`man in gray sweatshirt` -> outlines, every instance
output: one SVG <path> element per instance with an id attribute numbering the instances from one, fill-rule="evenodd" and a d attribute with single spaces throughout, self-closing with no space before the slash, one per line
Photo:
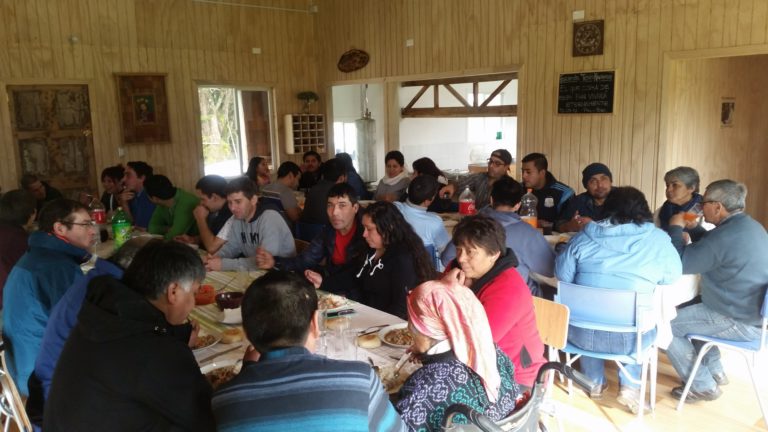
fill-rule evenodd
<path id="1" fill-rule="evenodd" d="M 674 338 L 667 351 L 670 361 L 682 379 L 687 380 L 698 350 L 686 337 L 689 332 L 738 341 L 759 339 L 761 332 L 761 308 L 768 283 L 768 235 L 764 227 L 744 212 L 747 189 L 743 184 L 730 180 L 718 180 L 708 185 L 702 203 L 705 221 L 713 224 L 717 227 L 708 232 L 699 226 L 690 228 L 692 243 L 685 247 L 682 232 L 686 224 L 682 212 L 671 217 L 669 232 L 673 243 L 681 255 L 684 274 L 701 274 L 701 303 L 680 309 L 677 316 L 671 323 Z M 729 382 L 721 364 L 719 350 L 715 347 L 704 356 L 685 402 L 717 399 L 722 393 L 719 386 Z M 678 398 L 682 396 L 683 386 L 673 388 L 672 394 Z"/>
<path id="2" fill-rule="evenodd" d="M 216 236 L 226 241 L 215 255 L 208 255 L 204 260 L 207 271 L 242 271 L 257 270 L 258 266 L 252 257 L 256 254 L 256 250 L 261 247 L 273 255 L 290 257 L 295 255 L 295 243 L 290 230 L 283 216 L 277 211 L 258 204 L 257 188 L 254 182 L 246 177 L 240 177 L 231 181 L 226 187 L 227 202 L 232 215 Z"/>

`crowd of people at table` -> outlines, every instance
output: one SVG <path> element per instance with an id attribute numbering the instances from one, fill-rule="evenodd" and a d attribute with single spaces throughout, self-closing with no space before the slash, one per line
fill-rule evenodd
<path id="1" fill-rule="evenodd" d="M 315 151 L 304 154 L 303 167 L 289 161 L 280 165 L 273 180 L 266 158 L 252 158 L 245 176 L 229 179 L 209 174 L 197 181 L 194 192 L 183 190 L 143 161 L 105 168 L 101 177 L 104 192 L 99 201 L 110 215 L 121 207 L 137 230 L 157 235 L 132 238 L 108 259 L 95 259 L 94 268 L 84 275 L 80 266 L 93 258 L 89 250 L 98 234 L 86 200 L 70 200 L 33 173 L 21 178 L 21 188 L 0 196 L 0 274 L 3 343 L 9 371 L 37 428 L 48 430 L 372 430 L 439 430 L 446 406 L 459 401 L 498 421 L 513 412 L 524 391 L 531 389 L 544 359 L 544 347 L 537 328 L 532 296 L 550 296 L 547 278 L 594 287 L 649 292 L 674 282 L 683 274 L 700 274 L 700 296 L 679 307 L 667 356 L 684 384 L 689 377 L 697 349 L 685 336 L 692 331 L 737 340 L 755 340 L 761 333 L 760 309 L 768 282 L 768 236 L 764 227 L 745 213 L 746 186 L 730 179 L 711 182 L 701 195 L 698 172 L 691 167 L 678 167 L 665 174 L 667 200 L 654 216 L 643 193 L 630 186 L 614 187 L 612 170 L 597 161 L 582 170 L 583 193 L 578 194 L 551 174 L 546 156 L 535 152 L 522 158 L 521 183 L 508 174 L 513 157 L 505 148 L 491 152 L 487 170 L 451 183 L 430 158 L 415 159 L 409 176 L 403 154 L 394 150 L 385 155 L 385 175 L 370 193 L 346 153 L 325 161 Z M 347 297 L 406 320 L 414 339 L 410 352 L 422 366 L 406 381 L 393 405 L 370 365 L 312 354 L 321 331 L 316 288 Z M 247 288 L 242 306 L 243 325 L 249 344 L 240 374 L 213 393 L 189 348 L 195 344 L 199 327 L 187 319 L 206 271 L 248 271 L 269 270 Z M 627 355 L 636 348 L 636 335 L 569 326 L 568 341 L 581 349 Z M 687 402 L 717 399 L 728 379 L 713 348 L 696 373 Z M 573 237 L 552 247 L 545 237 L 517 214 L 526 188 L 538 198 L 538 221 Z M 628 364 L 620 368 L 618 402 L 634 413 L 640 407 L 640 365 Z M 474 192 L 478 214 L 461 218 L 450 236 L 439 213 L 456 210 L 455 199 L 466 187 Z M 581 357 L 579 368 L 599 386 L 589 396 L 599 400 L 607 388 L 602 359 Z M 656 329 L 643 333 L 641 345 L 654 344 Z M 304 202 L 297 201 L 296 190 L 304 190 Z M 368 197 L 376 201 L 363 207 L 360 201 Z M 297 254 L 297 239 L 307 240 Z M 682 385 L 671 392 L 680 399 Z"/>

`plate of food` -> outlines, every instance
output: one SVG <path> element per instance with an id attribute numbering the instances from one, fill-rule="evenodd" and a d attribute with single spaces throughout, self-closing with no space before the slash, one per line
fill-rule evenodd
<path id="1" fill-rule="evenodd" d="M 239 373 L 242 366 L 242 359 L 223 359 L 223 360 L 212 362 L 201 367 L 201 372 L 209 382 L 214 390 L 234 378 Z"/>
<path id="2" fill-rule="evenodd" d="M 201 332 L 198 336 L 197 341 L 193 349 L 193 353 L 197 353 L 207 348 L 209 348 L 217 344 L 221 339 L 220 337 L 214 335 L 203 333 Z"/>
<path id="3" fill-rule="evenodd" d="M 405 382 L 419 366 L 414 363 L 409 362 L 401 368 L 397 377 L 394 376 L 395 366 L 394 364 L 389 365 L 378 368 L 377 373 L 385 389 L 388 394 L 396 394 Z"/>
<path id="4" fill-rule="evenodd" d="M 386 345 L 405 349 L 410 347 L 413 343 L 413 337 L 407 327 L 409 325 L 405 322 L 391 325 L 382 328 L 379 332 L 379 337 Z"/>
<path id="5" fill-rule="evenodd" d="M 318 309 L 322 311 L 329 312 L 333 312 L 341 310 L 347 307 L 350 303 L 348 299 L 344 297 L 338 295 L 332 294 L 321 294 L 318 299 Z"/>

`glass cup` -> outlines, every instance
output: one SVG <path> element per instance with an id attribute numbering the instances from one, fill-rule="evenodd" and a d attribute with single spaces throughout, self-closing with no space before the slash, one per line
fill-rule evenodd
<path id="1" fill-rule="evenodd" d="M 695 203 L 689 210 L 684 213 L 683 217 L 686 222 L 692 222 L 697 220 L 703 213 L 702 207 L 700 203 Z"/>

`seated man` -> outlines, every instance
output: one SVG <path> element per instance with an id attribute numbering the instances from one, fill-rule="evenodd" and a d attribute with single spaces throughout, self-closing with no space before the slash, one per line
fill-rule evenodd
<path id="1" fill-rule="evenodd" d="M 603 206 L 606 198 L 610 192 L 612 187 L 612 174 L 608 167 L 601 163 L 592 163 L 585 168 L 582 172 L 582 183 L 587 191 L 571 198 L 568 202 L 565 210 L 562 214 L 562 218 L 558 221 L 555 227 L 557 231 L 564 232 L 576 232 L 581 231 L 586 224 L 594 220 L 597 221 L 604 219 L 605 216 Z"/>
<path id="2" fill-rule="evenodd" d="M 215 253 L 226 241 L 217 236 L 227 221 L 232 215 L 227 204 L 226 195 L 227 180 L 217 175 L 206 175 L 199 180 L 195 186 L 196 194 L 200 201 L 192 213 L 200 236 L 181 235 L 174 238 L 178 241 L 195 244 L 200 244 L 208 253 Z"/>
<path id="3" fill-rule="evenodd" d="M 295 245 L 293 237 L 284 219 L 279 212 L 258 205 L 258 200 L 255 183 L 247 177 L 240 177 L 231 181 L 227 186 L 226 191 L 229 208 L 233 215 L 227 222 L 218 235 L 225 242 L 214 256 L 210 254 L 205 258 L 206 269 L 210 271 L 222 270 L 227 271 L 245 271 L 258 269 L 253 257 L 259 247 L 263 248 L 273 255 L 291 257 L 295 255 Z"/>
<path id="4" fill-rule="evenodd" d="M 700 274 L 701 303 L 679 309 L 676 318 L 671 322 L 673 339 L 667 351 L 671 363 L 683 381 L 688 380 L 698 349 L 684 336 L 690 332 L 739 341 L 759 339 L 761 332 L 761 317 L 760 312 L 768 280 L 768 236 L 764 227 L 744 212 L 747 189 L 743 184 L 730 180 L 718 180 L 708 185 L 701 203 L 705 221 L 715 225 L 714 229 L 708 232 L 699 227 L 690 231 L 692 243 L 686 246 L 683 239 L 683 229 L 686 225 L 682 212 L 671 217 L 669 231 L 673 243 L 680 253 L 684 274 Z M 719 358 L 719 350 L 715 347 L 705 355 L 694 379 L 686 402 L 717 399 L 722 393 L 719 386 L 728 382 Z M 679 399 L 682 394 L 683 386 L 673 388 L 672 394 Z"/>
<path id="5" fill-rule="evenodd" d="M 316 151 L 311 150 L 304 153 L 303 156 L 302 174 L 300 179 L 299 188 L 300 189 L 306 192 L 318 183 L 320 176 L 320 169 L 322 162 L 321 156 Z"/>
<path id="6" fill-rule="evenodd" d="M 125 272 L 122 281 L 109 276 L 100 276 L 91 282 L 77 322 L 61 352 L 45 406 L 44 431 L 93 430 L 169 430 L 214 431 L 215 427 L 210 405 L 211 388 L 202 374 L 188 344 L 193 329 L 186 320 L 195 303 L 194 297 L 206 273 L 196 252 L 183 244 L 154 239 L 141 249 Z"/>
<path id="7" fill-rule="evenodd" d="M 256 264 L 263 269 L 277 268 L 283 270 L 302 272 L 309 270 L 320 271 L 324 276 L 320 289 L 336 292 L 339 286 L 353 286 L 356 273 L 362 265 L 368 246 L 363 237 L 363 227 L 357 216 L 359 208 L 358 199 L 353 188 L 345 182 L 333 186 L 327 195 L 327 216 L 331 222 L 313 239 L 308 247 L 299 255 L 293 258 L 273 254 L 261 248 L 256 255 Z M 340 292 L 355 300 L 359 295 L 349 292 Z M 338 278 L 348 278 L 337 284 Z"/>
<path id="8" fill-rule="evenodd" d="M 320 170 L 322 174 L 320 180 L 306 193 L 305 206 L 301 216 L 301 222 L 311 224 L 326 224 L 329 222 L 326 210 L 326 204 L 329 190 L 336 184 L 346 182 L 347 178 L 344 164 L 339 160 L 334 158 L 326 161 L 322 166 Z"/>
<path id="9" fill-rule="evenodd" d="M 134 226 L 146 230 L 148 226 L 155 209 L 155 204 L 150 201 L 149 197 L 144 190 L 144 182 L 154 174 L 152 166 L 142 161 L 129 161 L 125 168 L 123 181 L 125 188 L 119 197 L 120 204 L 129 217 L 133 222 Z"/>
<path id="10" fill-rule="evenodd" d="M 355 361 L 333 360 L 313 353 L 320 332 L 317 309 L 318 299 L 314 288 L 301 277 L 287 272 L 273 271 L 254 281 L 248 289 L 242 302 L 243 326 L 250 342 L 260 354 L 258 362 L 246 361 L 238 375 L 216 391 L 212 403 L 218 431 L 263 430 L 304 430 L 316 432 L 345 430 L 405 431 L 404 424 L 392 406 L 377 375 L 369 365 Z"/>
<path id="11" fill-rule="evenodd" d="M 64 294 L 77 276 L 83 274 L 80 265 L 90 259 L 87 249 L 93 242 L 97 233 L 95 224 L 84 206 L 78 202 L 62 198 L 52 201 L 44 206 L 40 213 L 39 230 L 29 235 L 29 249 L 16 264 L 9 275 L 3 291 L 3 336 L 8 342 L 8 369 L 22 396 L 29 396 L 27 382 L 34 367 L 35 360 L 39 352 L 41 340 L 52 308 Z"/>
<path id="12" fill-rule="evenodd" d="M 394 204 L 402 214 L 404 218 L 412 227 L 416 233 L 423 241 L 425 246 L 432 246 L 438 256 L 443 252 L 450 241 L 450 237 L 439 215 L 426 210 L 433 201 L 439 188 L 439 184 L 434 177 L 427 175 L 415 177 L 408 187 L 408 197 L 405 203 L 395 201 Z"/>
<path id="13" fill-rule="evenodd" d="M 63 198 L 63 196 L 60 191 L 54 188 L 47 183 L 42 181 L 35 174 L 26 174 L 20 179 L 21 188 L 32 194 L 36 200 L 36 209 L 38 216 L 44 204 L 45 204 L 56 199 Z"/>
<path id="14" fill-rule="evenodd" d="M 516 255 L 519 263 L 516 268 L 534 296 L 543 297 L 543 292 L 537 281 L 532 277 L 531 271 L 547 277 L 554 277 L 554 266 L 555 254 L 545 238 L 540 232 L 521 220 L 517 213 L 523 193 L 520 183 L 508 176 L 494 183 L 491 193 L 491 208 L 482 209 L 479 213 L 498 221 L 504 229 L 506 234 L 506 247 L 510 248 Z M 447 262 L 455 258 L 456 254 L 455 246 L 451 243 L 446 249 L 443 258 Z"/>
<path id="15" fill-rule="evenodd" d="M 532 153 L 525 156 L 522 160 L 522 180 L 526 188 L 531 188 L 533 194 L 538 198 L 537 214 L 538 220 L 548 221 L 554 225 L 558 220 L 562 219 L 561 215 L 565 210 L 567 201 L 574 195 L 574 191 L 568 186 L 558 181 L 548 170 L 548 162 L 546 156 L 540 153 Z"/>
<path id="16" fill-rule="evenodd" d="M 439 193 L 442 196 L 447 193 L 451 196 L 457 196 L 463 192 L 467 186 L 468 186 L 475 196 L 475 207 L 479 210 L 490 204 L 490 194 L 491 188 L 494 182 L 508 174 L 509 167 L 512 162 L 512 155 L 505 149 L 497 149 L 492 152 L 488 160 L 488 164 L 487 173 L 476 173 L 469 176 L 457 184 L 450 184 L 442 188 Z"/>
<path id="17" fill-rule="evenodd" d="M 262 192 L 262 197 L 269 196 L 279 199 L 286 216 L 291 222 L 296 223 L 299 219 L 301 215 L 301 210 L 293 192 L 297 189 L 302 174 L 299 167 L 295 162 L 287 161 L 281 164 L 277 172 L 277 179 L 275 182 L 263 187 Z"/>
<path id="18" fill-rule="evenodd" d="M 190 234 L 197 234 L 197 230 L 192 213 L 199 202 L 198 198 L 189 192 L 175 187 L 165 175 L 154 175 L 145 181 L 144 187 L 151 202 L 156 205 L 148 226 L 148 233 L 153 234 L 162 234 L 166 240 L 173 240 L 177 235 Z"/>

